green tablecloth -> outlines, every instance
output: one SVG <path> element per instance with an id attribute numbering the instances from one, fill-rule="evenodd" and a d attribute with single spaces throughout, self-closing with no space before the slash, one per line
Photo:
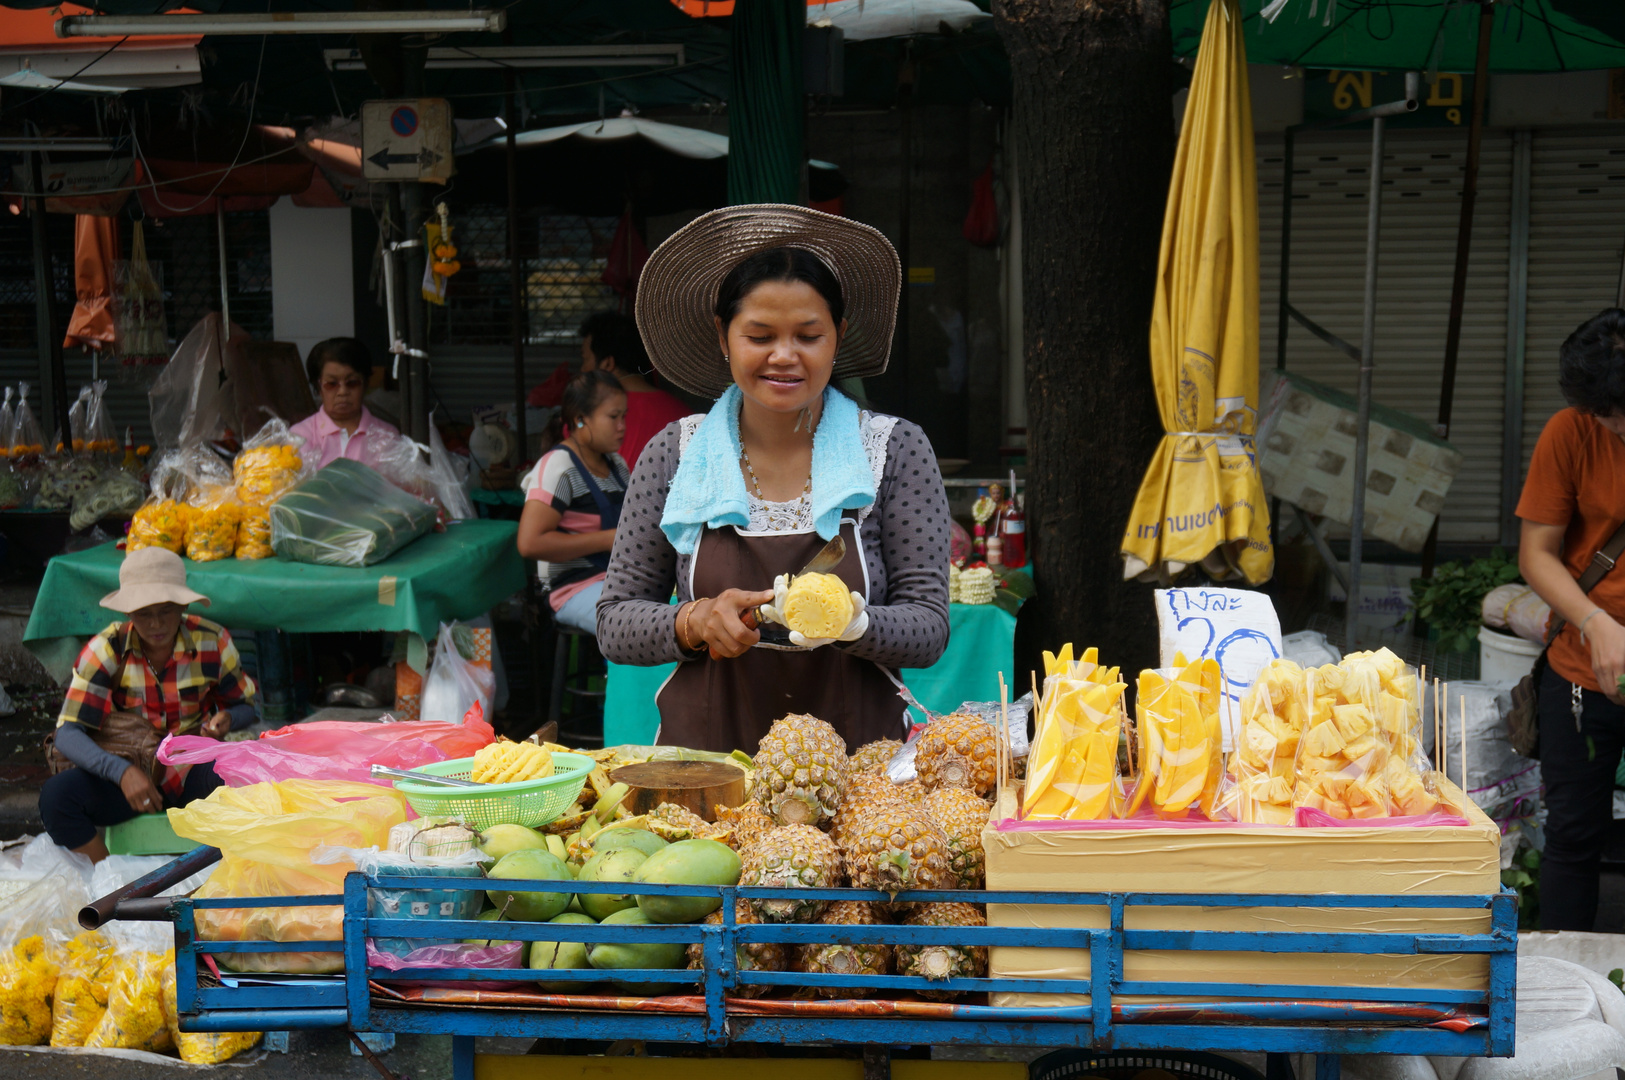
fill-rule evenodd
<path id="1" fill-rule="evenodd" d="M 902 670 L 903 682 L 923 705 L 935 712 L 949 712 L 965 701 L 996 701 L 999 697 L 998 675 L 1002 672 L 1013 696 L 1019 696 L 1012 673 L 1015 617 L 995 606 L 951 604 L 950 609 L 950 642 L 942 658 L 931 668 Z M 654 697 L 675 666 L 635 667 L 609 663 L 605 703 L 605 745 L 646 745 L 652 743 L 660 721 Z"/>
<path id="2" fill-rule="evenodd" d="M 361 568 L 301 564 L 280 558 L 187 563 L 188 585 L 212 599 L 210 607 L 198 609 L 212 620 L 232 628 L 302 633 L 344 631 L 407 631 L 427 640 L 433 638 L 441 621 L 477 617 L 525 586 L 525 570 L 515 548 L 516 525 L 510 521 L 467 520 L 423 537 L 384 562 Z M 123 555 L 112 543 L 54 558 L 48 565 L 24 635 L 24 643 L 59 680 L 67 677 L 83 640 L 103 629 L 116 615 L 99 605 L 100 598 L 116 588 Z"/>

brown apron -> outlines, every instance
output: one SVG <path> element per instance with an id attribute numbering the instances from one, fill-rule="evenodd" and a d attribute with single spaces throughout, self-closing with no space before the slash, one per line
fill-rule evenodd
<path id="1" fill-rule="evenodd" d="M 752 754 L 773 721 L 788 713 L 808 713 L 832 724 L 846 740 L 849 752 L 875 739 L 905 737 L 905 708 L 895 686 L 881 667 L 830 645 L 807 651 L 759 645 L 738 658 L 713 660 L 708 656 L 680 663 L 656 697 L 662 721 L 657 743 L 725 753 L 738 748 Z M 692 563 L 692 596 L 715 596 L 727 589 L 768 590 L 779 573 L 795 573 L 825 544 L 817 532 L 742 536 L 735 528 L 705 529 Z M 847 518 L 841 525 L 848 552 L 834 572 L 869 602 L 867 579 L 855 522 Z"/>

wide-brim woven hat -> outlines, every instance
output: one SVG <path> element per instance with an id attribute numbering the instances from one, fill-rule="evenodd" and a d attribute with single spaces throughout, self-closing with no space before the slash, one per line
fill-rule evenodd
<path id="1" fill-rule="evenodd" d="M 120 566 L 119 577 L 120 588 L 104 596 L 99 605 L 119 612 L 130 613 L 155 604 L 170 602 L 184 606 L 198 602 L 209 605 L 208 598 L 187 587 L 185 564 L 179 555 L 165 548 L 147 547 L 128 553 Z"/>
<path id="2" fill-rule="evenodd" d="M 803 248 L 827 263 L 841 285 L 848 328 L 834 363 L 833 378 L 861 378 L 883 374 L 889 358 L 901 288 L 901 267 L 894 247 L 879 230 L 845 218 L 788 204 L 755 204 L 728 207 L 704 214 L 665 240 L 650 257 L 640 275 L 636 295 L 636 323 L 656 371 L 683 389 L 707 397 L 718 397 L 733 381 L 729 366 L 719 350 L 714 310 L 720 286 L 729 271 L 754 254 L 779 247 Z"/>

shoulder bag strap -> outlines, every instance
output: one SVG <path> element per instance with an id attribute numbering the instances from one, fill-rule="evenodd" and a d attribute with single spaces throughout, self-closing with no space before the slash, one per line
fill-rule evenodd
<path id="1" fill-rule="evenodd" d="M 1622 522 L 1601 549 L 1594 553 L 1590 562 L 1576 581 L 1582 592 L 1589 594 L 1616 565 L 1622 553 L 1625 553 L 1625 522 Z M 1546 643 L 1548 647 L 1554 642 L 1567 623 L 1559 616 L 1549 630 Z"/>

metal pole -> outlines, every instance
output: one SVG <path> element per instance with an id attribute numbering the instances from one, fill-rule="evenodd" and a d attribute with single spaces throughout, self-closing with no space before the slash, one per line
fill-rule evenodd
<path id="1" fill-rule="evenodd" d="M 403 183 L 402 199 L 406 216 L 405 279 L 408 340 L 407 364 L 413 388 L 413 412 L 405 417 L 407 433 L 416 441 L 427 444 L 429 398 L 426 329 L 427 315 L 422 286 L 425 259 L 422 241 L 425 207 L 423 185 L 415 180 Z"/>
<path id="2" fill-rule="evenodd" d="M 388 227 L 381 235 L 382 254 L 385 278 L 390 345 L 392 352 L 392 374 L 396 379 L 401 398 L 400 418 L 404 432 L 410 433 L 409 420 L 418 410 L 410 361 L 403 353 L 395 351 L 404 342 L 400 325 L 400 269 L 399 256 L 396 246 L 405 216 L 399 183 L 389 183 L 387 187 Z"/>
<path id="3" fill-rule="evenodd" d="M 1370 179 L 1361 356 L 1359 372 L 1356 439 L 1350 529 L 1345 652 L 1358 648 L 1356 631 L 1359 603 L 1371 403 L 1374 366 L 1374 345 L 1377 271 L 1378 261 L 1385 119 L 1380 116 L 1373 118 Z"/>
<path id="4" fill-rule="evenodd" d="M 1284 134 L 1283 196 L 1279 267 L 1277 369 L 1286 370 L 1286 352 L 1290 321 L 1289 310 L 1289 289 L 1290 243 L 1292 223 L 1293 181 L 1295 153 L 1295 127 L 1288 126 Z"/>
<path id="5" fill-rule="evenodd" d="M 229 338 L 231 321 L 228 285 L 228 267 L 227 260 L 226 229 L 222 198 L 217 197 L 216 214 L 220 296 L 222 319 L 222 340 Z"/>
<path id="6" fill-rule="evenodd" d="M 519 447 L 517 464 L 522 465 L 528 458 L 528 437 L 526 407 L 525 346 L 525 313 L 523 305 L 523 253 L 521 248 L 516 135 L 515 78 L 511 70 L 505 73 L 506 92 L 505 109 L 506 134 L 505 153 L 508 204 L 507 225 L 507 244 L 510 267 L 510 335 L 512 340 L 515 413 L 515 430 Z"/>
<path id="7" fill-rule="evenodd" d="M 49 245 L 40 152 L 29 153 L 33 193 L 29 205 L 32 240 L 34 250 L 37 338 L 42 392 L 50 394 L 42 414 L 48 418 L 54 417 L 59 434 L 67 450 L 71 452 L 71 428 L 68 418 L 69 406 L 60 332 L 56 309 L 54 266 Z M 49 451 L 51 434 L 48 428 L 44 435 Z"/>
<path id="8" fill-rule="evenodd" d="M 1444 355 L 1436 431 L 1443 438 L 1448 438 L 1452 419 L 1453 401 L 1464 312 L 1465 291 L 1478 184 L 1490 52 L 1493 30 L 1493 9 L 1490 3 L 1481 3 L 1468 145 L 1461 199 L 1457 244 Z M 1439 521 L 1436 517 L 1424 546 L 1420 576 L 1431 577 L 1436 557 Z"/>

